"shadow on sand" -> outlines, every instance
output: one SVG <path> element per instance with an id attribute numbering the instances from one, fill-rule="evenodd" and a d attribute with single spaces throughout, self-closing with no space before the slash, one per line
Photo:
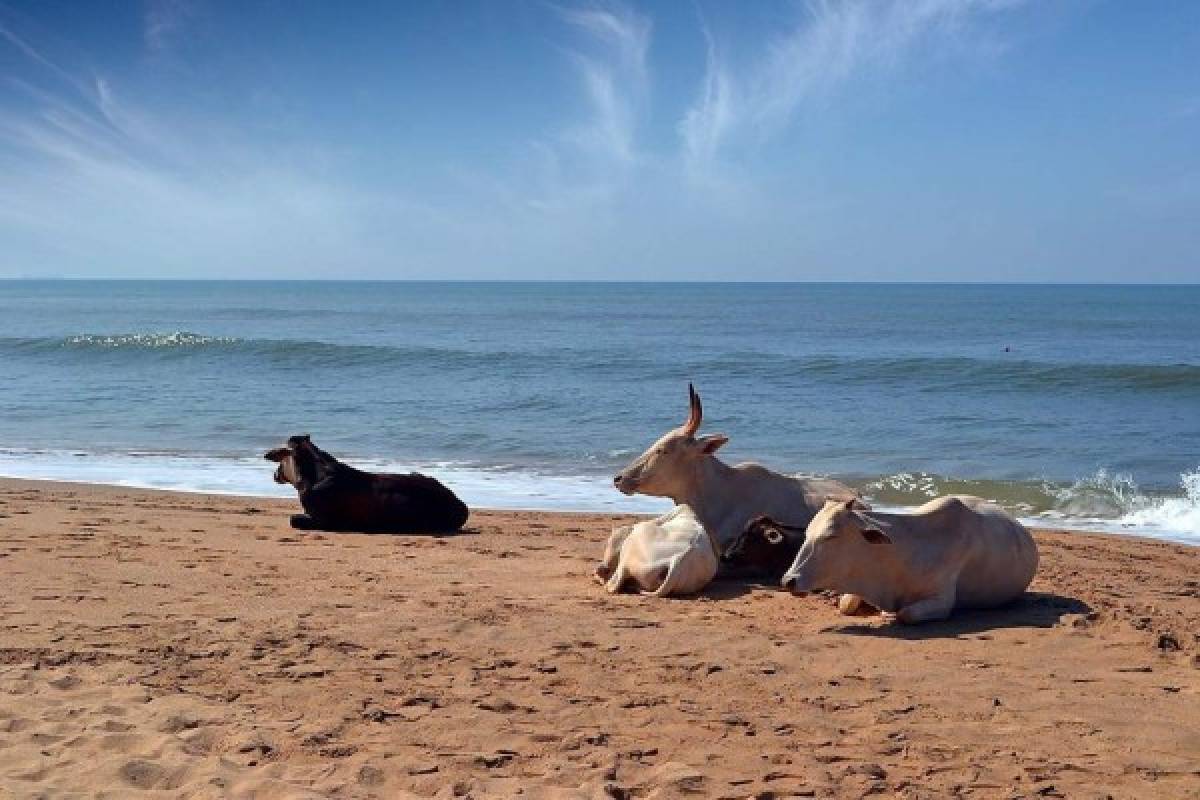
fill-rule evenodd
<path id="1" fill-rule="evenodd" d="M 951 638 L 1005 628 L 1050 628 L 1058 624 L 1064 615 L 1087 614 L 1092 610 L 1088 604 L 1078 599 L 1047 592 L 1026 592 L 1018 601 L 1000 608 L 983 610 L 958 610 L 948 620 L 911 625 L 894 622 L 890 624 L 849 624 L 826 628 L 824 632 L 914 640 L 937 638 Z"/>
<path id="2" fill-rule="evenodd" d="M 718 577 L 696 596 L 719 601 L 736 599 L 750 593 L 755 590 L 769 589 L 779 589 L 777 584 L 764 581 L 741 578 L 730 578 Z"/>
<path id="3" fill-rule="evenodd" d="M 467 526 L 455 531 L 403 531 L 346 529 L 324 528 L 292 528 L 296 532 L 302 534 L 313 534 L 337 536 L 351 534 L 357 534 L 373 536 L 422 539 L 432 539 L 453 538 L 464 536 L 478 535 L 482 532 L 478 528 Z"/>

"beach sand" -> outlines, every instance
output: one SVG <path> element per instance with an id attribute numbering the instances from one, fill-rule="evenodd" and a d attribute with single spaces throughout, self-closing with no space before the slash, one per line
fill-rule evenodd
<path id="1" fill-rule="evenodd" d="M 287 527 L 297 503 L 5 480 L 0 483 L 0 797 L 381 797 L 567 798 L 674 797 L 1200 797 L 1200 548 L 1111 536 L 1038 531 L 1043 566 L 1029 596 L 1012 609 L 961 614 L 950 622 L 905 628 L 874 618 L 844 618 L 825 597 L 795 598 L 772 588 L 719 582 L 700 598 L 669 600 L 605 594 L 590 575 L 615 516 L 477 511 L 463 534 L 445 537 L 301 533 Z"/>

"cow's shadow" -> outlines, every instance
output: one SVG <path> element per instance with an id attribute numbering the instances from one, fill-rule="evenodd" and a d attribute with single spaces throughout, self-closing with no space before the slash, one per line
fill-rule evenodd
<path id="1" fill-rule="evenodd" d="M 772 583 L 766 580 L 759 580 L 736 577 L 725 577 L 719 576 L 696 595 L 710 600 L 721 601 L 736 599 L 757 590 L 764 590 L 779 589 L 777 583 Z"/>
<path id="2" fill-rule="evenodd" d="M 958 610 L 947 620 L 910 625 L 894 622 L 880 625 L 877 617 L 874 624 L 846 624 L 825 628 L 825 632 L 910 640 L 952 638 L 1007 628 L 1050 628 L 1056 626 L 1064 615 L 1088 614 L 1092 609 L 1088 604 L 1078 599 L 1048 592 L 1026 592 L 1021 598 L 1003 607 L 984 610 Z"/>
<path id="3" fill-rule="evenodd" d="M 293 532 L 298 534 L 338 536 L 351 535 L 364 535 L 374 537 L 381 537 L 423 539 L 433 539 L 454 538 L 480 535 L 481 529 L 468 526 L 454 531 L 369 530 L 346 528 L 290 528 Z"/>

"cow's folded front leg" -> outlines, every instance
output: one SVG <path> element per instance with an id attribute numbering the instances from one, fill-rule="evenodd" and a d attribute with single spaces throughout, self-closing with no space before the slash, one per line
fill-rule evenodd
<path id="1" fill-rule="evenodd" d="M 955 595 L 953 588 L 949 590 L 904 606 L 897 611 L 896 618 L 899 622 L 906 624 L 914 624 L 929 621 L 942 620 L 949 617 L 954 607 Z"/>
<path id="2" fill-rule="evenodd" d="M 320 528 L 317 521 L 307 514 L 295 514 L 290 517 L 291 527 L 302 530 L 316 530 Z"/>
<path id="3" fill-rule="evenodd" d="M 630 575 L 624 564 L 619 564 L 615 571 L 605 585 L 608 592 L 612 594 L 619 593 L 630 576 Z"/>
<path id="4" fill-rule="evenodd" d="M 631 524 L 627 525 L 614 527 L 605 547 L 603 557 L 594 569 L 593 576 L 600 584 L 605 584 L 611 577 L 618 565 L 621 558 L 621 552 L 625 541 L 635 527 Z"/>

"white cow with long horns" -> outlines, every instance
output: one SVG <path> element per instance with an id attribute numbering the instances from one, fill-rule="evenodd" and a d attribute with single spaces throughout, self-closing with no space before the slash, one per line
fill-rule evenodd
<path id="1" fill-rule="evenodd" d="M 828 500 L 858 500 L 857 492 L 839 482 L 828 479 L 790 477 L 750 462 L 729 467 L 714 455 L 729 440 L 723 433 L 696 437 L 704 416 L 701 401 L 693 386 L 689 384 L 690 412 L 687 421 L 680 427 L 665 434 L 613 479 L 616 488 L 626 495 L 641 494 L 670 498 L 677 505 L 689 505 L 722 552 L 741 534 L 752 519 L 765 515 L 787 526 L 804 527 Z"/>

